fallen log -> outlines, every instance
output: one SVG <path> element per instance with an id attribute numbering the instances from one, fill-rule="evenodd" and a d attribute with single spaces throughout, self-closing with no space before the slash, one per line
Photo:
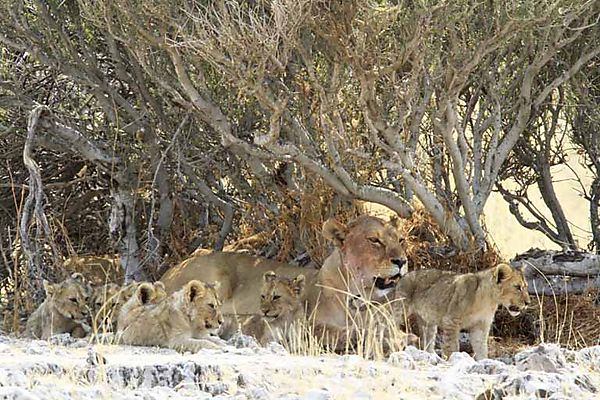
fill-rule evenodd
<path id="1" fill-rule="evenodd" d="M 600 255 L 578 251 L 563 251 L 532 249 L 515 257 L 509 263 L 515 268 L 525 268 L 524 273 L 529 285 L 529 293 L 533 295 L 549 295 L 580 294 L 589 289 L 600 288 Z"/>

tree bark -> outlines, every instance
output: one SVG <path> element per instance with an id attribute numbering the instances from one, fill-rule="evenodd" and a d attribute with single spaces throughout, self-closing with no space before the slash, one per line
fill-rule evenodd
<path id="1" fill-rule="evenodd" d="M 121 261 L 121 265 L 125 271 L 125 284 L 135 281 L 142 281 L 147 279 L 147 275 L 142 267 L 139 256 L 139 247 L 137 241 L 137 231 L 135 223 L 135 213 L 134 200 L 131 189 L 132 188 L 120 186 L 110 191 L 113 200 L 109 225 L 109 233 L 115 245 Z"/>
<path id="2" fill-rule="evenodd" d="M 592 241 L 594 250 L 596 254 L 600 253 L 600 215 L 598 214 L 599 210 L 600 196 L 600 176 L 596 176 L 593 181 L 591 186 L 590 211 L 590 222 L 592 234 Z"/>
<path id="3" fill-rule="evenodd" d="M 529 284 L 529 294 L 579 294 L 590 288 L 600 288 L 600 255 L 576 251 L 556 251 L 532 249 L 525 253 L 517 256 L 509 263 L 516 268 L 524 268 L 524 274 Z"/>

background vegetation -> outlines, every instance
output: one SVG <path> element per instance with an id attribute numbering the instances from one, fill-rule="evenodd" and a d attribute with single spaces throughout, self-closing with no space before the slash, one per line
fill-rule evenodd
<path id="1" fill-rule="evenodd" d="M 437 229 L 410 230 L 422 257 L 442 257 L 446 266 L 458 254 L 467 269 L 491 258 L 483 211 L 493 192 L 501 193 L 514 218 L 525 227 L 542 233 L 564 250 L 600 251 L 599 205 L 600 191 L 600 4 L 596 1 L 472 1 L 198 0 L 148 1 L 118 0 L 0 0 L 0 146 L 4 156 L 0 165 L 0 279 L 6 292 L 27 283 L 37 298 L 41 295 L 41 280 L 59 274 L 64 258 L 78 254 L 119 254 L 127 280 L 161 276 L 161 272 L 199 247 L 220 249 L 249 237 L 256 253 L 294 262 L 319 264 L 327 250 L 319 233 L 320 223 L 334 214 L 346 219 L 360 212 L 356 199 L 379 204 L 406 218 L 428 219 Z M 580 191 L 588 204 L 590 243 L 577 243 L 556 191 L 551 168 L 568 164 L 573 153 L 593 180 L 581 180 Z M 532 186 L 538 189 L 546 209 L 542 211 L 529 196 Z"/>

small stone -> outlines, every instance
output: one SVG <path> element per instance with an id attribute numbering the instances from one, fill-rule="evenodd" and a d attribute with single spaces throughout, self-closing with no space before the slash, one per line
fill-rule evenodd
<path id="1" fill-rule="evenodd" d="M 452 365 L 462 365 L 467 364 L 472 365 L 476 363 L 474 359 L 468 354 L 464 352 L 453 352 L 448 359 L 448 363 Z"/>
<path id="2" fill-rule="evenodd" d="M 411 355 L 404 351 L 399 352 L 391 353 L 387 361 L 391 364 L 395 366 L 399 367 L 403 369 L 411 369 L 409 370 L 415 369 L 416 366 L 414 358 Z"/>
<path id="3" fill-rule="evenodd" d="M 308 391 L 303 398 L 305 400 L 328 400 L 333 399 L 331 395 L 327 390 L 323 389 L 314 389 L 309 391 Z"/>
<path id="4" fill-rule="evenodd" d="M 413 358 L 415 362 L 420 362 L 427 363 L 432 365 L 436 365 L 443 361 L 438 355 L 434 353 L 430 353 L 419 349 L 413 346 L 407 346 L 404 351 L 408 354 Z"/>
<path id="5" fill-rule="evenodd" d="M 542 344 L 531 349 L 526 350 L 515 355 L 515 362 L 518 369 L 524 371 L 540 371 L 544 372 L 557 373 L 562 369 L 567 368 L 567 362 L 559 346 L 552 344 Z"/>
<path id="6" fill-rule="evenodd" d="M 469 373 L 487 375 L 496 375 L 503 374 L 508 372 L 508 366 L 503 362 L 498 360 L 490 359 L 485 359 L 474 363 L 476 364 L 469 366 L 464 372 Z"/>

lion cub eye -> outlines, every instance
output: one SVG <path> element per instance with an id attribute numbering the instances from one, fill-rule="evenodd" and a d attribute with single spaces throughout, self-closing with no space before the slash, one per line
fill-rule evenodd
<path id="1" fill-rule="evenodd" d="M 522 290 L 522 286 L 518 284 L 513 286 L 515 287 L 514 288 L 520 291 Z"/>
<path id="2" fill-rule="evenodd" d="M 265 299 L 265 295 L 263 293 L 261 296 L 261 299 L 265 300 L 263 299 Z"/>
<path id="3" fill-rule="evenodd" d="M 74 303 L 77 303 L 77 301 L 78 303 L 77 298 L 69 298 L 70 301 Z"/>
<path id="4" fill-rule="evenodd" d="M 379 240 L 380 239 L 375 237 L 371 237 L 367 239 L 373 244 L 379 246 L 383 245 L 383 243 Z"/>
<path id="5" fill-rule="evenodd" d="M 279 295 L 274 295 L 273 298 L 273 300 L 277 300 L 281 298 L 281 296 Z"/>
<path id="6" fill-rule="evenodd" d="M 210 303 L 208 304 L 209 308 L 214 309 L 215 309 L 215 305 L 212 303 Z"/>

